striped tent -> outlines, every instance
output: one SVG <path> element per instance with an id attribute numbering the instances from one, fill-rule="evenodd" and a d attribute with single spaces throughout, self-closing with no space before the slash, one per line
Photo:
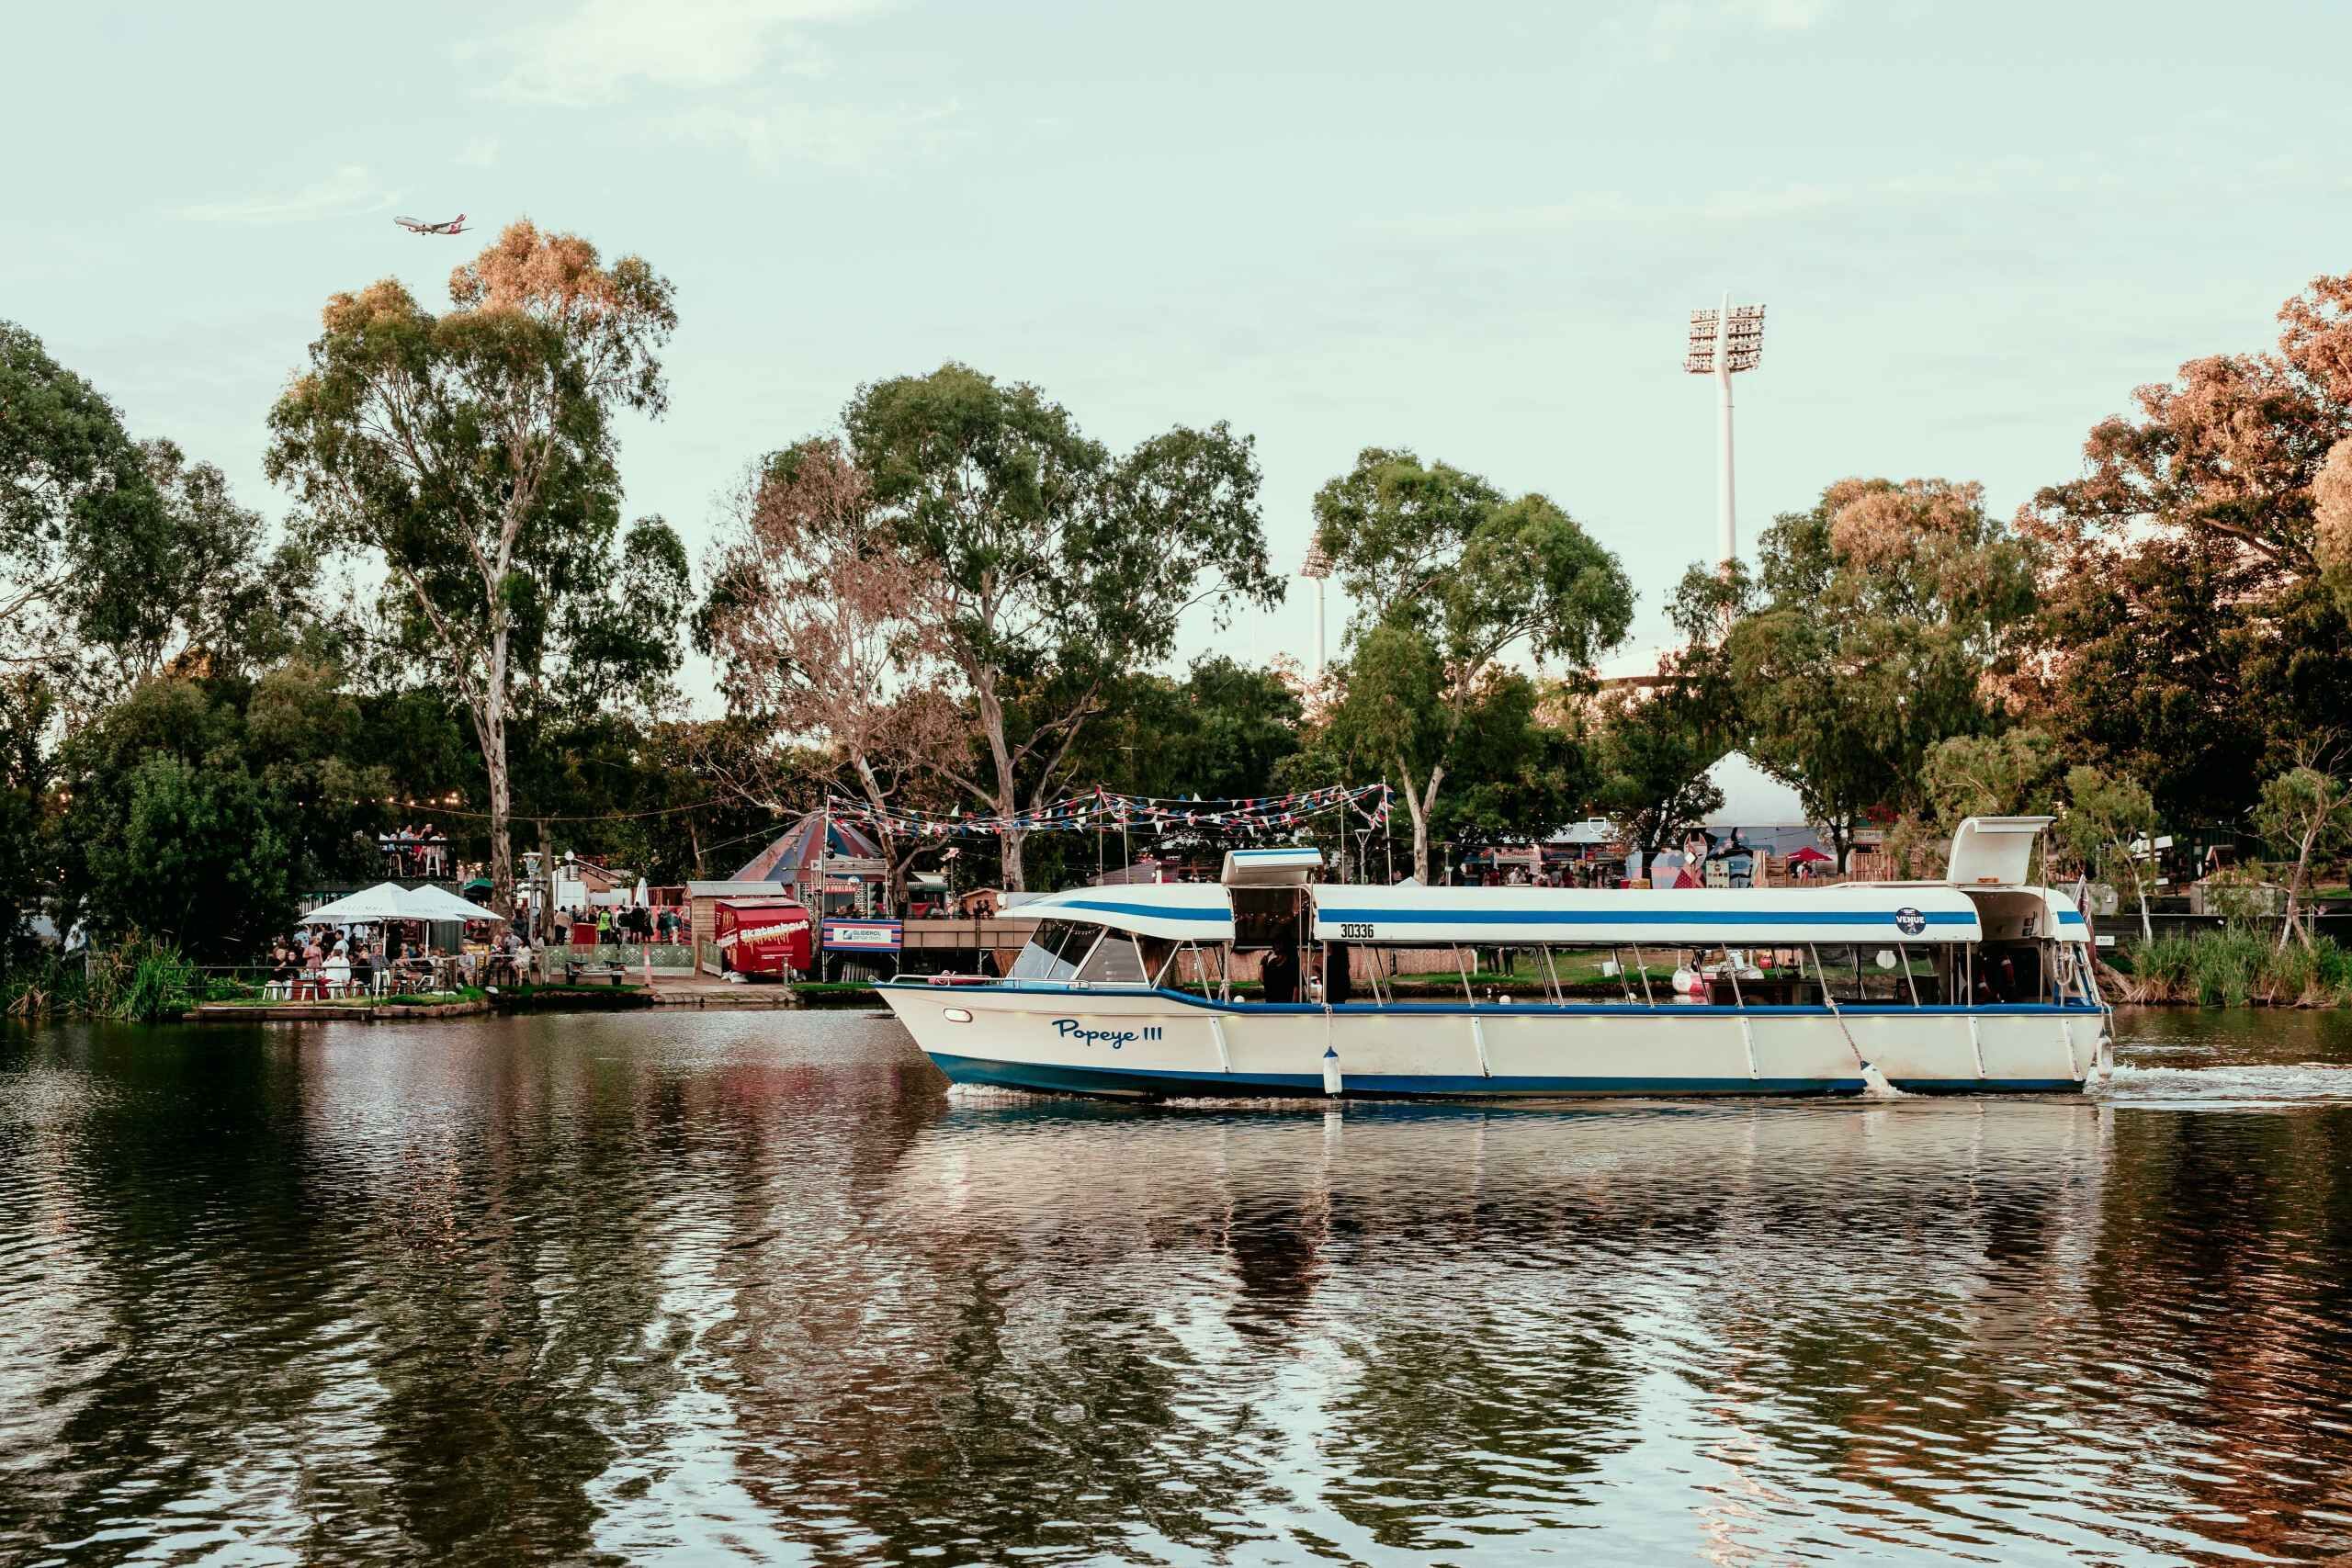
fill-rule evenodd
<path id="1" fill-rule="evenodd" d="M 826 829 L 827 818 L 822 812 L 807 815 L 740 869 L 731 880 L 738 882 L 766 882 L 790 886 L 808 886 L 817 880 L 818 840 Z M 882 859 L 885 851 L 876 836 L 864 827 L 834 819 L 830 822 L 830 857 Z"/>

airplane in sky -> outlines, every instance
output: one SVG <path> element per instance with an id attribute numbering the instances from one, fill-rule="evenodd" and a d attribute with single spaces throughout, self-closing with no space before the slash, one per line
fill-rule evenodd
<path id="1" fill-rule="evenodd" d="M 394 222 L 412 232 L 421 234 L 454 235 L 465 232 L 465 214 L 461 212 L 455 219 L 438 222 L 428 222 L 407 217 L 397 217 Z"/>

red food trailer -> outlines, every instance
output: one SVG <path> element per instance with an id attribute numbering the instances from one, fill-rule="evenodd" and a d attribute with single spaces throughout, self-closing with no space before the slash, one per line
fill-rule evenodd
<path id="1" fill-rule="evenodd" d="M 782 896 L 745 897 L 718 899 L 713 907 L 715 934 L 721 971 L 783 980 L 809 973 L 815 965 L 813 923 L 808 910 L 795 899 Z"/>

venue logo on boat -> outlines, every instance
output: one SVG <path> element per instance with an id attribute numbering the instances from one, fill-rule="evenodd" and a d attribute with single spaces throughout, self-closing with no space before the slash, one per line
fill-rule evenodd
<path id="1" fill-rule="evenodd" d="M 1928 922 L 1923 913 L 1916 908 L 1906 906 L 1896 909 L 1894 919 L 1900 931 L 1908 936 L 1917 936 L 1924 933 Z"/>

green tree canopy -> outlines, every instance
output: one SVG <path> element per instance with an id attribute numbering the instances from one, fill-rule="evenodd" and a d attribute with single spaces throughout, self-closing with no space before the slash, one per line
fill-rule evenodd
<path id="1" fill-rule="evenodd" d="M 568 666 L 586 697 L 612 685 L 616 660 L 656 645 L 675 663 L 661 627 L 682 608 L 684 549 L 655 519 L 638 525 L 614 558 L 618 516 L 614 415 L 626 409 L 658 416 L 667 402 L 658 353 L 676 325 L 672 286 L 634 255 L 605 266 L 587 241 L 516 222 L 450 278 L 451 310 L 435 317 L 393 279 L 330 299 L 305 368 L 272 412 L 268 472 L 298 494 L 308 537 L 321 546 L 379 551 L 411 617 L 410 631 L 453 682 L 475 728 L 485 768 L 492 901 L 503 910 L 513 908 L 513 863 L 506 821 L 512 802 L 507 732 L 517 692 Z M 635 573 L 648 596 L 610 592 Z"/>
<path id="2" fill-rule="evenodd" d="M 2176 379 L 2139 388 L 2136 414 L 2100 421 L 2086 442 L 2083 475 L 2042 490 L 2019 514 L 2020 529 L 2041 543 L 2050 559 L 2039 638 L 2037 697 L 2045 721 L 2072 751 L 2148 780 L 2158 808 L 2175 822 L 2237 822 L 2255 804 L 2260 779 L 2291 766 L 2309 738 L 2352 713 L 2352 276 L 2321 277 L 2281 307 L 2277 352 L 2210 355 L 2181 365 Z"/>
<path id="3" fill-rule="evenodd" d="M 1923 769 L 1928 748 L 1953 736 L 1993 734 L 2002 724 L 2001 683 L 2015 677 L 2023 633 L 2034 606 L 2034 562 L 2028 546 L 1985 513 L 1980 486 L 1936 479 L 1848 479 L 1830 486 L 1813 510 L 1781 515 L 1758 543 L 1760 606 L 1733 624 L 1723 647 L 1747 750 L 1764 769 L 1797 790 L 1810 818 L 1830 831 L 1841 862 L 1857 822 L 1870 811 L 1918 812 L 1926 807 Z"/>
<path id="4" fill-rule="evenodd" d="M 2132 895 L 2139 913 L 2143 942 L 2154 940 L 2146 897 L 2157 816 L 2150 793 L 2130 775 L 2110 773 L 2090 764 L 2077 764 L 2067 771 L 2065 784 L 2066 802 L 2055 826 L 2057 840 L 2090 874 Z"/>
<path id="5" fill-rule="evenodd" d="M 1558 825 L 1562 799 L 1590 783 L 1582 758 L 1555 728 L 1540 723 L 1533 682 L 1510 661 L 1523 656 L 1539 670 L 1556 661 L 1577 676 L 1623 636 L 1632 615 L 1633 592 L 1616 558 L 1544 495 L 1508 496 L 1481 477 L 1399 450 L 1370 448 L 1316 495 L 1317 541 L 1354 603 L 1339 700 L 1329 721 L 1330 744 L 1394 775 L 1413 823 L 1415 875 L 1430 880 L 1432 824 L 1449 776 L 1476 797 L 1472 820 L 1492 832 L 1542 833 Z"/>
<path id="6" fill-rule="evenodd" d="M 852 451 L 870 482 L 876 510 L 936 594 L 929 614 L 964 690 L 978 765 L 956 781 L 1004 815 L 1043 804 L 1065 778 L 1072 747 L 1120 678 L 1167 657 L 1186 612 L 1206 604 L 1219 623 L 1236 604 L 1278 602 L 1283 585 L 1267 563 L 1257 496 L 1260 479 L 1252 442 L 1220 423 L 1204 430 L 1178 426 L 1119 456 L 1082 434 L 1069 412 L 1032 385 L 1001 383 L 967 366 L 949 364 L 930 374 L 862 386 L 843 414 Z M 1023 832 L 1001 837 L 1000 871 L 1008 888 L 1025 886 Z"/>

